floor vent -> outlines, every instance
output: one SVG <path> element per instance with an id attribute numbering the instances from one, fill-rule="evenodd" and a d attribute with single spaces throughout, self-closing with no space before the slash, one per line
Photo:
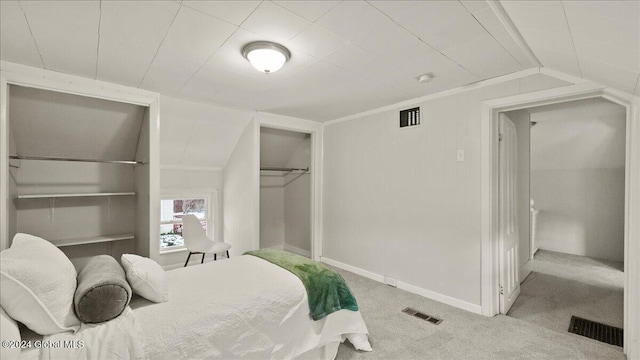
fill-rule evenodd
<path id="1" fill-rule="evenodd" d="M 419 311 L 412 308 L 406 307 L 408 308 L 403 309 L 402 312 L 413 316 L 429 322 L 436 325 L 439 325 L 443 320 L 434 317 L 423 313 Z"/>
<path id="2" fill-rule="evenodd" d="M 623 347 L 623 329 L 589 320 L 574 316 L 572 316 L 569 329 L 569 332 L 613 345 Z"/>

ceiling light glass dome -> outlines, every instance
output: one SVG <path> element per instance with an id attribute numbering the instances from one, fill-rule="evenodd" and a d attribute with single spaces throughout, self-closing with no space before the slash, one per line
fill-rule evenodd
<path id="1" fill-rule="evenodd" d="M 242 50 L 242 54 L 252 65 L 256 69 L 267 74 L 277 71 L 290 59 L 291 55 L 288 49 L 281 45 L 276 43 L 264 41 L 257 41 L 245 45 Z"/>

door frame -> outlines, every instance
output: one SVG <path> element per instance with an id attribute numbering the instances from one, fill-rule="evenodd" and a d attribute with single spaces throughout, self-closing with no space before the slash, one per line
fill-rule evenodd
<path id="1" fill-rule="evenodd" d="M 322 187 L 322 159 L 323 127 L 322 123 L 313 121 L 276 115 L 267 113 L 257 112 L 256 117 L 259 128 L 270 128 L 310 134 L 311 140 L 310 168 L 311 174 L 311 207 L 310 211 L 311 217 L 310 221 L 311 255 L 312 260 L 319 261 L 322 255 L 322 195 L 321 191 Z M 258 131 L 257 158 L 259 162 L 260 152 L 259 129 Z M 259 213 L 260 206 L 258 198 L 257 207 Z M 260 173 L 258 170 L 257 175 L 259 184 Z"/>
<path id="2" fill-rule="evenodd" d="M 481 203 L 482 233 L 481 252 L 482 256 L 481 267 L 481 313 L 486 316 L 495 316 L 499 310 L 499 273 L 498 204 L 497 200 L 498 192 L 498 130 L 497 121 L 499 113 L 532 107 L 592 98 L 603 98 L 626 108 L 625 214 L 624 297 L 624 352 L 631 358 L 640 357 L 640 324 L 631 320 L 640 318 L 640 97 L 633 96 L 599 84 L 590 82 L 582 82 L 574 85 L 491 100 L 483 102 L 481 106 L 482 135 L 481 180 Z"/>

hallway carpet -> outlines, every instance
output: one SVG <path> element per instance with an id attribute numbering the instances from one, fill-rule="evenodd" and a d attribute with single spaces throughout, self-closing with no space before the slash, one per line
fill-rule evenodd
<path id="1" fill-rule="evenodd" d="M 370 333 L 369 337 L 374 352 L 358 352 L 347 341 L 340 345 L 336 359 L 343 360 L 352 359 L 492 359 L 625 359 L 621 349 L 569 333 L 559 333 L 519 319 L 501 315 L 490 318 L 469 312 L 401 290 L 394 288 L 346 271 L 336 269 L 346 280 L 357 300 L 363 317 Z M 406 307 L 411 307 L 444 320 L 440 325 L 434 325 L 401 312 Z"/>
<path id="2" fill-rule="evenodd" d="M 567 331 L 572 315 L 618 327 L 623 327 L 623 300 L 624 282 L 623 263 L 539 250 L 531 264 L 532 272 L 521 285 L 521 292 L 507 315 L 553 330 L 561 332 Z"/>

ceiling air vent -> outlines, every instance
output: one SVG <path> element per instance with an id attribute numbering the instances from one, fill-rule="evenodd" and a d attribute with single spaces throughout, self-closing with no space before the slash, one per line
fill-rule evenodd
<path id="1" fill-rule="evenodd" d="M 412 109 L 401 110 L 399 120 L 400 128 L 418 125 L 420 124 L 420 107 L 410 108 Z"/>

